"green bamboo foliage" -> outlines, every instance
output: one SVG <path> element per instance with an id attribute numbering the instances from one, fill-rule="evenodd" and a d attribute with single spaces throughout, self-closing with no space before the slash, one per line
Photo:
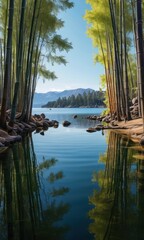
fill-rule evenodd
<path id="1" fill-rule="evenodd" d="M 105 73 L 105 78 L 107 90 L 108 100 L 111 113 L 116 113 L 119 121 L 125 117 L 129 120 L 131 119 L 130 110 L 130 98 L 135 97 L 135 91 L 129 88 L 137 88 L 137 81 L 134 70 L 132 66 L 134 62 L 130 62 L 130 59 L 135 59 L 131 57 L 132 55 L 131 50 L 133 45 L 132 32 L 133 31 L 132 24 L 132 19 L 133 15 L 130 1 L 112 0 L 107 1 L 103 1 L 86 0 L 91 5 L 91 9 L 86 12 L 85 18 L 89 24 L 88 29 L 88 35 L 93 39 L 94 46 L 98 48 L 99 52 L 96 57 L 96 60 L 104 65 Z M 99 35 L 98 30 L 99 30 L 101 37 L 101 43 L 98 42 Z M 104 51 L 105 59 L 101 59 Z M 101 51 L 101 44 L 103 48 L 103 51 Z M 109 80 L 107 85 L 107 79 Z"/>
<path id="2" fill-rule="evenodd" d="M 48 80 L 50 79 L 54 80 L 56 76 L 54 72 L 49 71 L 48 64 L 43 64 L 47 62 L 62 64 L 66 64 L 66 59 L 62 56 L 57 56 L 57 52 L 68 51 L 72 48 L 72 46 L 67 39 L 63 39 L 60 35 L 57 35 L 57 30 L 64 26 L 64 22 L 57 17 L 59 13 L 73 7 L 73 3 L 68 0 L 66 1 L 28 0 L 15 0 L 12 7 L 9 9 L 12 11 L 8 11 L 8 3 L 13 1 L 8 1 L 1 0 L 1 5 L 2 7 L 0 11 L 1 25 L 1 34 L 2 38 L 0 51 L 1 53 L 1 75 L 0 92 L 4 92 L 3 97 L 1 117 L 1 126 L 5 125 L 6 121 L 6 111 L 9 107 L 11 110 L 11 114 L 10 125 L 13 125 L 16 113 L 18 111 L 22 113 L 21 120 L 29 121 L 32 110 L 33 98 L 38 78 L 43 77 Z M 6 30 L 6 26 L 8 23 L 8 19 L 12 19 L 9 22 L 10 26 L 7 34 Z M 9 38 L 9 45 L 6 51 L 6 42 Z M 8 84 L 6 78 L 9 78 Z M 14 26 L 12 30 L 12 22 Z M 7 62 L 7 55 L 9 59 Z"/>
<path id="3" fill-rule="evenodd" d="M 44 1 L 34 1 L 33 10 L 33 16 L 31 19 L 31 29 L 29 33 L 29 42 L 26 54 L 26 60 L 25 67 L 26 65 L 24 76 L 24 90 L 23 94 L 22 119 L 28 121 L 30 117 L 31 112 L 34 93 L 38 76 L 42 74 L 45 78 L 52 79 L 56 78 L 55 74 L 46 69 L 43 63 L 43 58 L 50 60 L 51 53 L 56 51 L 56 48 L 60 49 L 60 51 L 64 50 L 68 50 L 71 48 L 71 44 L 67 42 L 67 40 L 60 38 L 58 40 L 56 33 L 57 28 L 63 27 L 63 22 L 50 13 L 54 10 L 58 12 L 59 8 L 57 7 L 58 10 L 56 10 L 56 5 L 43 0 Z M 47 23 L 44 18 L 45 14 L 47 14 Z M 61 7 L 67 8 L 64 2 Z M 63 64 L 63 60 L 62 58 L 58 60 Z M 44 57 L 43 51 L 47 50 Z M 58 58 L 53 59 L 55 62 Z M 70 3 L 69 7 L 73 6 Z M 48 21 L 51 24 L 47 24 Z"/>

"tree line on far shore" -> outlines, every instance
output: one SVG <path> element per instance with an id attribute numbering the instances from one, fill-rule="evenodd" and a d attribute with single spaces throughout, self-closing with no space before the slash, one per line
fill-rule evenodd
<path id="1" fill-rule="evenodd" d="M 104 102 L 105 98 L 104 96 L 104 92 L 102 91 L 94 91 L 90 92 L 90 90 L 88 93 L 84 92 L 83 94 L 78 94 L 77 96 L 73 95 L 69 96 L 68 98 L 64 97 L 63 98 L 59 98 L 55 101 L 54 101 L 49 102 L 41 107 L 46 108 L 52 108 L 75 107 L 97 107 L 101 106 L 104 107 L 106 106 Z"/>

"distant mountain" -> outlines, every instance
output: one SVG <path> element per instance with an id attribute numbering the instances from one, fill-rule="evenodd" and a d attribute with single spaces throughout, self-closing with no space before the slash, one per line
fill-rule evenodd
<path id="1" fill-rule="evenodd" d="M 33 106 L 34 107 L 41 107 L 43 105 L 49 103 L 47 102 L 58 100 L 56 99 L 61 98 L 65 97 L 67 98 L 72 95 L 78 96 L 76 95 L 80 94 L 83 94 L 84 92 L 88 93 L 89 91 L 91 92 L 95 90 L 89 88 L 85 89 L 81 88 L 77 88 L 79 89 L 66 90 L 59 92 L 55 91 L 51 91 L 46 93 L 35 93 L 34 97 Z"/>
<path id="2" fill-rule="evenodd" d="M 100 91 L 94 91 L 90 92 L 90 90 L 88 93 L 84 92 L 83 94 L 79 94 L 76 96 L 72 95 L 67 98 L 66 97 L 60 98 L 56 100 L 49 102 L 41 107 L 45 108 L 72 108 L 85 107 L 89 108 L 90 107 L 105 107 L 105 102 L 104 104 L 105 97 L 104 92 Z"/>

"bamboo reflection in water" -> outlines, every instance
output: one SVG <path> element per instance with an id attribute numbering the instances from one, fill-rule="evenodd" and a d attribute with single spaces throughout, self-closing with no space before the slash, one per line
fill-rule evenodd
<path id="1" fill-rule="evenodd" d="M 109 141 L 108 145 L 107 154 L 100 157 L 100 160 L 105 162 L 105 170 L 94 173 L 93 177 L 93 181 L 98 182 L 99 186 L 99 190 L 95 190 L 92 196 L 89 197 L 90 204 L 91 204 L 95 207 L 89 211 L 89 216 L 93 221 L 89 227 L 89 231 L 94 234 L 96 240 L 113 239 L 141 239 L 144 234 L 144 193 L 140 194 L 140 193 L 137 187 L 137 179 L 136 175 L 137 167 L 137 162 L 134 165 L 132 156 L 133 152 L 129 147 L 130 141 L 126 139 L 122 136 L 115 133 L 111 132 L 109 137 Z"/>
<path id="2" fill-rule="evenodd" d="M 60 239 L 64 239 L 63 234 L 68 230 L 68 226 L 56 226 L 56 222 L 69 210 L 69 205 L 65 203 L 56 203 L 56 197 L 65 194 L 70 190 L 68 188 L 64 187 L 57 189 L 51 187 L 51 190 L 48 194 L 42 186 L 42 173 L 45 169 L 50 171 L 50 167 L 55 165 L 57 161 L 56 159 L 51 159 L 47 160 L 44 158 L 42 163 L 38 165 L 37 162 L 33 144 L 32 139 L 29 135 L 28 137 L 23 140 L 22 144 L 20 143 L 14 145 L 6 152 L 0 155 L 0 182 L 1 186 L 0 195 L 0 239 L 16 240 L 20 239 L 22 240 L 45 239 L 56 240 L 58 236 Z M 63 173 L 61 171 L 55 174 L 49 172 L 48 180 L 49 184 L 58 180 L 63 177 Z M 45 191 L 46 201 L 46 208 L 43 207 L 43 202 L 44 200 L 41 195 L 41 191 Z"/>

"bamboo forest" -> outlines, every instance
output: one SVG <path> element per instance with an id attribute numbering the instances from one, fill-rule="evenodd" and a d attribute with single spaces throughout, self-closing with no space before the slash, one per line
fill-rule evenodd
<path id="1" fill-rule="evenodd" d="M 144 240 L 144 235 L 144 2 L 139 0 L 0 0 L 0 240 L 123 240 Z"/>

